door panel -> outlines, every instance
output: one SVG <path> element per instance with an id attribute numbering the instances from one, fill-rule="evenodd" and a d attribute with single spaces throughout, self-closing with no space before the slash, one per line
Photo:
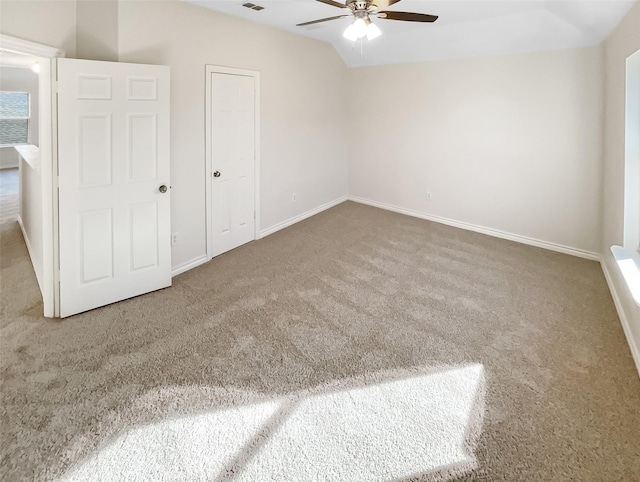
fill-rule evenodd
<path id="1" fill-rule="evenodd" d="M 82 271 L 81 284 L 85 285 L 101 280 L 113 278 L 113 219 L 111 208 L 78 213 L 78 222 L 81 235 L 79 251 L 82 255 Z"/>
<path id="2" fill-rule="evenodd" d="M 110 185 L 112 177 L 112 155 L 111 151 L 112 127 L 112 119 L 110 114 L 102 115 L 85 115 L 79 116 L 79 122 L 80 130 L 78 134 L 78 141 L 80 145 L 80 158 L 78 163 L 79 187 L 89 187 Z"/>
<path id="3" fill-rule="evenodd" d="M 158 224 L 158 205 L 156 201 L 135 206 L 129 208 L 130 229 L 131 239 L 130 243 L 131 261 L 130 271 L 134 271 L 158 266 L 158 261 L 159 243 L 157 226 Z"/>
<path id="4" fill-rule="evenodd" d="M 218 189 L 219 201 L 218 206 L 220 213 L 216 218 L 219 227 L 216 231 L 223 235 L 228 235 L 231 231 L 231 224 L 233 204 L 233 195 L 231 182 L 227 179 L 223 179 L 218 182 Z"/>
<path id="5" fill-rule="evenodd" d="M 60 316 L 67 316 L 169 286 L 171 282 L 170 224 L 170 192 L 161 193 L 158 187 L 169 184 L 169 67 L 67 59 L 58 59 L 59 232 L 60 254 Z"/>
<path id="6" fill-rule="evenodd" d="M 142 78 L 128 77 L 127 82 L 127 100 L 157 100 L 157 84 L 158 86 L 157 78 L 153 77 Z"/>
<path id="7" fill-rule="evenodd" d="M 99 75 L 78 73 L 77 78 L 77 99 L 86 100 L 111 100 L 112 79 L 111 75 Z"/>
<path id="8" fill-rule="evenodd" d="M 157 134 L 157 116 L 154 114 L 130 114 L 127 118 L 128 123 L 127 150 L 127 157 L 129 168 L 129 181 L 134 181 L 153 180 L 157 179 L 157 153 L 156 151 L 158 143 Z"/>
<path id="9" fill-rule="evenodd" d="M 213 257 L 255 239 L 255 220 L 254 216 L 255 202 L 255 80 L 253 76 L 211 73 L 211 154 L 213 171 L 220 171 L 220 177 L 212 177 L 212 199 L 211 214 Z"/>

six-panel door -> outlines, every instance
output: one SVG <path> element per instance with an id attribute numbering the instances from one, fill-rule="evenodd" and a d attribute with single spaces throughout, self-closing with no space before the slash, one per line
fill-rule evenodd
<path id="1" fill-rule="evenodd" d="M 251 76 L 211 73 L 211 154 L 214 176 L 212 180 L 212 233 L 213 257 L 218 255 L 254 239 L 255 181 L 255 79 Z"/>
<path id="2" fill-rule="evenodd" d="M 59 235 L 60 261 L 60 315 L 64 317 L 171 285 L 170 223 L 169 82 L 169 67 L 68 59 L 58 59 Z M 166 192 L 161 192 L 161 186 L 167 186 Z"/>

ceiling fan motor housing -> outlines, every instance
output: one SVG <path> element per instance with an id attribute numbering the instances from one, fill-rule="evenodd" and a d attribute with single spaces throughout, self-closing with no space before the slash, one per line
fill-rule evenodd
<path id="1" fill-rule="evenodd" d="M 347 0 L 345 6 L 350 9 L 354 12 L 365 11 L 367 11 L 372 2 L 370 1 L 351 0 Z"/>

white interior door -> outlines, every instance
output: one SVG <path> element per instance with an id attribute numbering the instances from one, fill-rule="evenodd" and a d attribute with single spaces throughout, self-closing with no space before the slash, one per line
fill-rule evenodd
<path id="1" fill-rule="evenodd" d="M 64 317 L 165 287 L 171 286 L 169 151 L 169 67 L 67 59 L 58 59 L 58 146 L 59 182 L 60 316 Z"/>
<path id="2" fill-rule="evenodd" d="M 256 113 L 256 81 L 254 76 L 212 72 L 211 76 L 210 109 L 211 115 L 210 126 L 212 178 L 211 198 L 212 256 L 216 256 L 255 239 L 255 158 L 256 137 L 255 133 Z"/>

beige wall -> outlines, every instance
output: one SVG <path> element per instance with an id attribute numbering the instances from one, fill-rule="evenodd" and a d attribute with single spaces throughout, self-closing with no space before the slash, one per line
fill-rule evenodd
<path id="1" fill-rule="evenodd" d="M 172 251 L 174 268 L 205 255 L 205 65 L 209 64 L 260 71 L 261 78 L 261 228 L 266 229 L 347 194 L 347 164 L 345 122 L 347 92 L 345 66 L 332 47 L 324 43 L 200 8 L 179 1 L 155 2 L 127 1 L 119 5 L 119 57 L 122 62 L 154 63 L 171 66 L 171 86 L 172 232 L 179 232 L 180 242 Z M 297 193 L 297 202 L 292 202 L 293 192 Z"/>
<path id="2" fill-rule="evenodd" d="M 618 296 L 624 315 L 628 322 L 630 334 L 636 349 L 640 349 L 640 307 L 635 304 L 627 287 L 622 278 L 609 249 L 611 245 L 621 245 L 623 240 L 624 206 L 625 124 L 625 93 L 626 59 L 640 48 L 640 2 L 629 13 L 604 44 L 605 60 L 605 124 L 603 166 L 603 204 L 602 243 L 601 247 L 602 259 L 610 276 L 614 291 Z"/>
<path id="3" fill-rule="evenodd" d="M 0 33 L 58 48 L 65 51 L 67 57 L 74 57 L 76 52 L 76 0 L 0 0 Z"/>
<path id="4" fill-rule="evenodd" d="M 77 20 L 76 41 L 76 58 L 107 61 L 118 61 L 118 0 L 82 0 L 77 2 L 76 13 Z"/>
<path id="5" fill-rule="evenodd" d="M 602 120 L 602 50 L 596 47 L 575 50 L 352 69 L 350 75 L 352 98 L 350 120 L 361 134 L 352 141 L 350 153 L 350 194 L 424 214 L 440 217 L 594 253 L 599 252 L 600 168 Z M 432 192 L 432 201 L 426 201 L 425 191 Z"/>
<path id="6" fill-rule="evenodd" d="M 58 48 L 65 51 L 66 57 L 99 60 L 118 61 L 118 0 L 0 0 L 0 33 Z"/>

